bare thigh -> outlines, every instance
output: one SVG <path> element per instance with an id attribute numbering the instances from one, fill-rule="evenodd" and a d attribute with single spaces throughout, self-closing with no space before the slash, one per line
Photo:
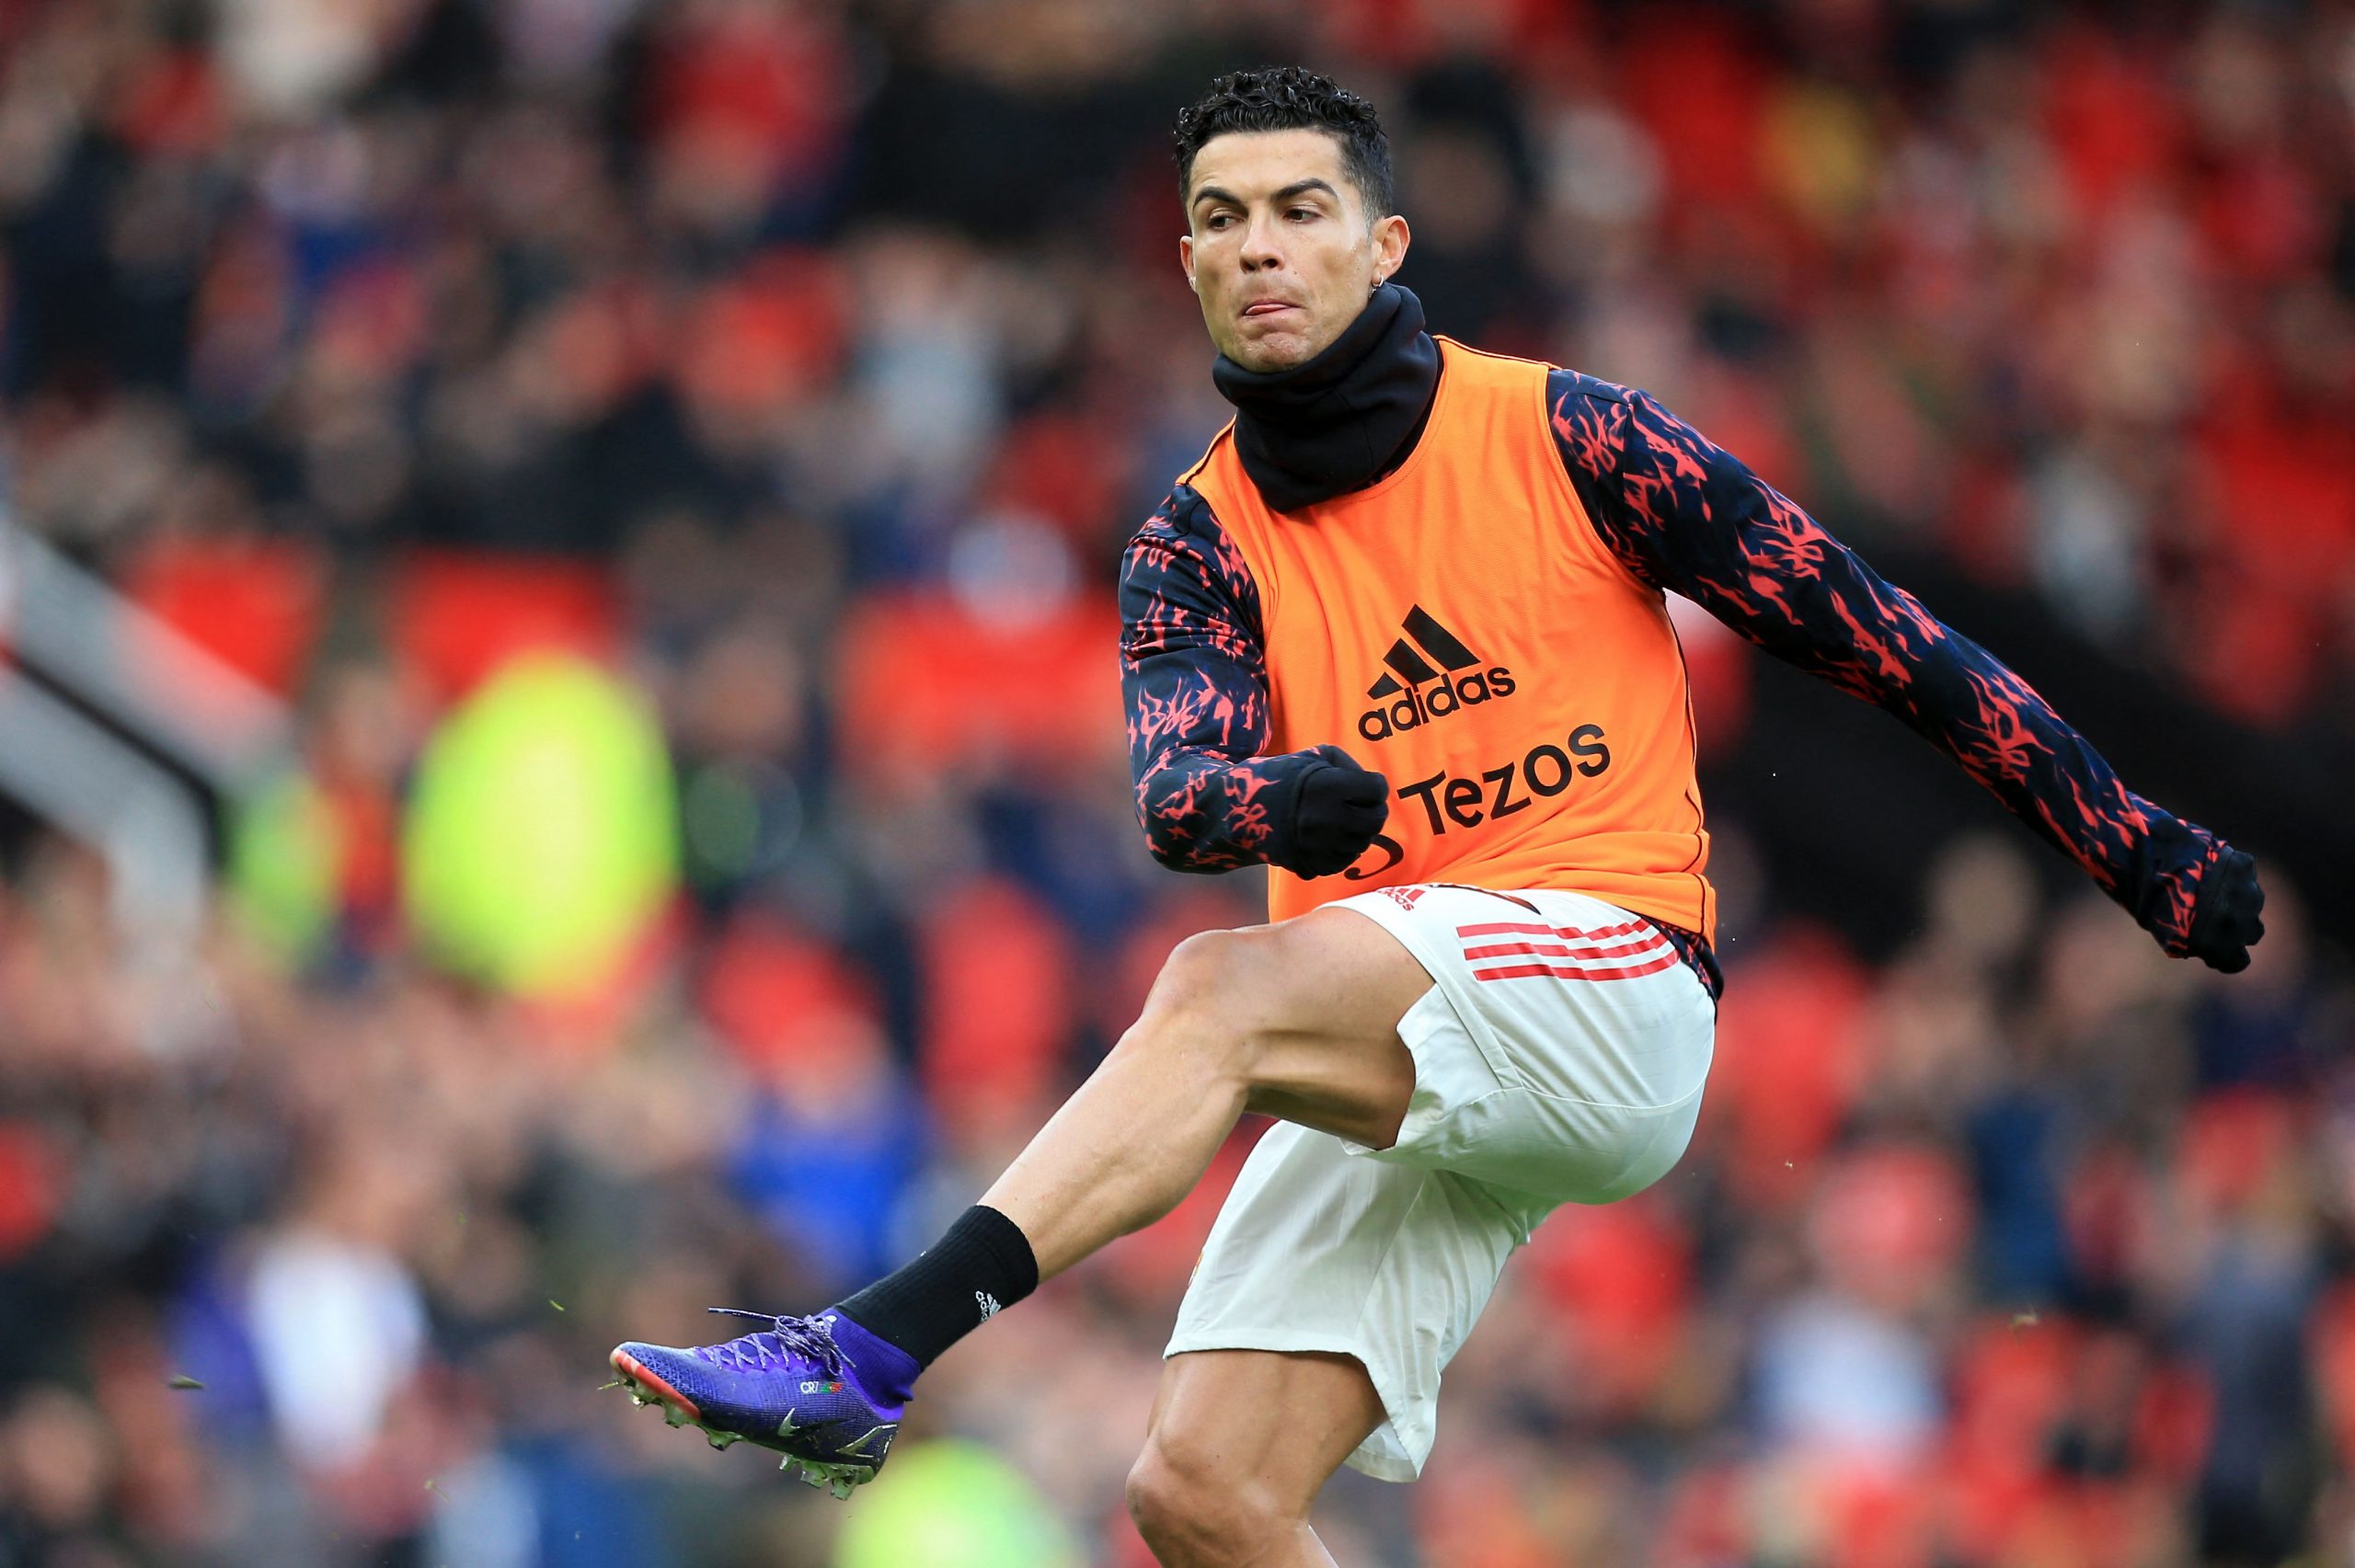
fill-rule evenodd
<path id="1" fill-rule="evenodd" d="M 1167 1212 L 1192 1188 L 1242 1114 L 1256 1110 L 1377 1149 L 1394 1144 L 1415 1089 L 1415 1066 L 1396 1024 L 1432 982 L 1420 965 L 1389 932 L 1355 911 L 1322 910 L 1272 925 L 1199 933 L 1178 944 L 1160 971 L 1139 1017 L 1104 1060 L 982 1197 L 1028 1237 L 1041 1280 Z"/>
<path id="2" fill-rule="evenodd" d="M 1240 1031 L 1250 1042 L 1246 1108 L 1379 1149 L 1394 1142 L 1414 1087 L 1414 1064 L 1395 1025 L 1433 983 L 1420 963 L 1382 925 L 1350 910 L 1326 909 L 1269 926 L 1217 934 L 1215 1009 L 1224 1026 Z M 1154 1019 L 1160 986 L 1139 1024 Z"/>
<path id="3" fill-rule="evenodd" d="M 1257 1490 L 1287 1516 L 1304 1520 L 1317 1494 L 1346 1459 L 1386 1420 L 1386 1411 L 1363 1366 L 1352 1356 L 1327 1353 L 1281 1353 L 1255 1350 L 1217 1350 L 1184 1353 L 1167 1357 L 1149 1422 L 1149 1440 Z"/>

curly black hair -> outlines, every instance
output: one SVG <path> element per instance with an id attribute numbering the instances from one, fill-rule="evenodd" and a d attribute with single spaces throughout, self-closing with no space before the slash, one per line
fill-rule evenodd
<path id="1" fill-rule="evenodd" d="M 1373 105 L 1327 78 L 1299 66 L 1282 65 L 1232 73 L 1213 79 L 1205 97 L 1178 112 L 1173 134 L 1183 199 L 1189 190 L 1192 166 L 1200 148 L 1219 134 L 1241 132 L 1263 132 L 1305 128 L 1326 131 L 1340 142 L 1347 169 L 1367 203 L 1370 218 L 1387 215 L 1395 210 L 1393 174 L 1387 140 Z"/>

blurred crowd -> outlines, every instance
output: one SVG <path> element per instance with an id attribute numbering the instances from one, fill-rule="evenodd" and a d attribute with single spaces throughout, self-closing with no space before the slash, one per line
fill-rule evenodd
<path id="1" fill-rule="evenodd" d="M 1111 576 L 1120 544 L 1224 417 L 1178 269 L 1168 120 L 1221 68 L 1299 58 L 1372 95 L 1391 124 L 1415 246 L 1402 273 L 1442 331 L 1648 388 L 1866 549 L 1927 560 L 2060 623 L 2170 697 L 2281 736 L 2349 727 L 2355 672 L 2355 10 L 2326 5 L 2048 6 L 1985 0 L 1606 5 L 1558 0 L 26 0 L 0 7 L 0 496 L 9 511 L 286 704 L 322 853 L 317 898 L 292 911 L 233 850 L 197 965 L 158 984 L 87 846 L 0 814 L 0 1564 L 956 1566 L 866 1518 L 958 1519 L 970 1562 L 1144 1568 L 1120 1500 L 1175 1304 L 1250 1126 L 1180 1212 L 1059 1280 L 943 1358 L 881 1482 L 842 1507 L 598 1390 L 613 1342 L 723 1337 L 706 1306 L 811 1310 L 909 1255 L 976 1195 L 1125 1024 L 1177 939 L 1258 917 L 1258 880 L 1175 877 L 1151 865 L 1134 825 L 1118 715 Z M 1435 1459 L 1413 1488 L 1340 1478 L 1321 1525 L 1339 1562 L 1389 1568 L 2271 1564 L 2355 1551 L 2355 1100 L 2347 933 L 2303 920 L 2296 860 L 2268 861 L 2268 940 L 2234 982 L 2177 965 L 2009 824 L 1949 837 L 1870 944 L 1790 913 L 1789 868 L 1750 848 L 1740 792 L 1717 791 L 1729 986 L 1707 1115 L 1686 1163 L 1650 1194 L 1545 1225 L 1448 1377 Z M 412 830 L 419 758 L 519 651 L 555 647 L 615 678 L 661 727 L 675 890 L 593 981 L 526 995 L 419 939 Z M 1740 736 L 1739 655 L 1695 645 L 1705 710 Z M 973 1459 L 929 1502 L 889 1500 L 917 1451 Z"/>

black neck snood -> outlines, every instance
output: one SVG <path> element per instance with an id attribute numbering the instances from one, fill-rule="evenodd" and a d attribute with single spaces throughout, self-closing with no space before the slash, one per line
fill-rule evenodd
<path id="1" fill-rule="evenodd" d="M 1212 370 L 1216 388 L 1236 407 L 1235 441 L 1244 467 L 1271 509 L 1286 512 L 1368 486 L 1397 466 L 1412 451 L 1434 400 L 1442 363 L 1436 343 L 1424 331 L 1424 313 L 1414 294 L 1394 282 L 1375 289 L 1363 311 L 1331 345 L 1304 364 L 1281 372 L 1257 373 L 1221 355 Z"/>

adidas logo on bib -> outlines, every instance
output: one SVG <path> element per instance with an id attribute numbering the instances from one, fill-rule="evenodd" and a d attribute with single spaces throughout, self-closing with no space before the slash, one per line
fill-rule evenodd
<path id="1" fill-rule="evenodd" d="M 1357 730 L 1367 741 L 1379 741 L 1474 705 L 1512 694 L 1516 688 L 1511 670 L 1500 664 L 1481 670 L 1481 661 L 1461 639 L 1417 604 L 1403 617 L 1402 634 L 1382 658 L 1386 670 L 1366 692 L 1377 704 L 1361 714 Z"/>

